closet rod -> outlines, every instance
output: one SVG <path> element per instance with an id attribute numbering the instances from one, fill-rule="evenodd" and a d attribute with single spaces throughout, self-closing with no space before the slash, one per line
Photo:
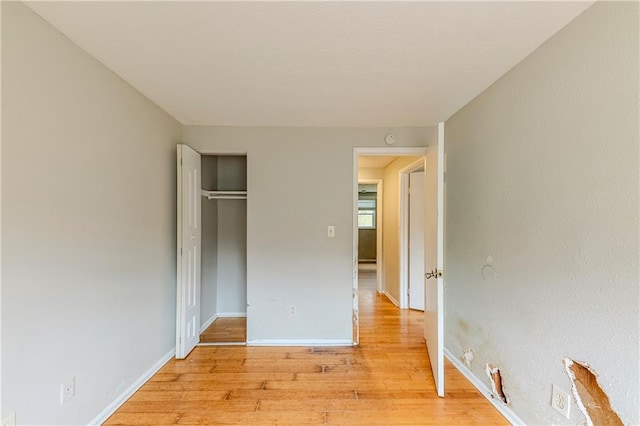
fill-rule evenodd
<path id="1" fill-rule="evenodd" d="M 215 191 L 201 190 L 201 194 L 206 197 L 210 200 L 215 199 L 247 199 L 247 191 Z"/>

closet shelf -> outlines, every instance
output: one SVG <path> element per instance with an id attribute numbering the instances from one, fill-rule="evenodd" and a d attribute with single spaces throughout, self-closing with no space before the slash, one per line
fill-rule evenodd
<path id="1" fill-rule="evenodd" d="M 206 197 L 210 200 L 217 199 L 247 199 L 247 191 L 215 191 L 201 190 L 201 194 Z"/>

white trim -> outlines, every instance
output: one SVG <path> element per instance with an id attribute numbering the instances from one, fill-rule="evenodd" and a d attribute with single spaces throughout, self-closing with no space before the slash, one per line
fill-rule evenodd
<path id="1" fill-rule="evenodd" d="M 202 334 L 218 317 L 217 313 L 216 315 L 215 313 L 211 318 L 206 321 L 201 327 L 200 334 Z"/>
<path id="2" fill-rule="evenodd" d="M 89 425 L 100 425 L 103 423 L 119 408 L 159 370 L 169 361 L 175 356 L 175 348 L 173 348 L 167 353 L 145 372 L 135 381 L 121 394 L 103 410 L 91 421 L 90 420 Z"/>
<path id="3" fill-rule="evenodd" d="M 444 355 L 465 378 L 471 382 L 474 386 L 505 418 L 508 421 L 513 425 L 525 425 L 525 422 L 520 419 L 507 405 L 493 395 L 483 382 L 478 379 L 471 371 L 446 348 L 444 348 Z"/>
<path id="4" fill-rule="evenodd" d="M 256 339 L 247 342 L 247 346 L 339 346 L 341 347 L 346 346 L 350 347 L 354 345 L 352 339 Z"/>
<path id="5" fill-rule="evenodd" d="M 217 313 L 217 317 L 220 318 L 236 318 L 247 317 L 247 313 L 245 312 L 225 312 L 221 313 Z"/>
<path id="6" fill-rule="evenodd" d="M 399 304 L 397 300 L 386 290 L 383 293 L 395 306 L 399 307 Z"/>
<path id="7" fill-rule="evenodd" d="M 423 157 L 403 168 L 399 172 L 399 210 L 398 214 L 399 220 L 399 285 L 400 302 L 399 307 L 404 310 L 409 308 L 409 265 L 408 267 L 409 251 L 408 247 L 409 243 L 409 174 L 421 169 L 426 170 L 426 156 Z"/>
<path id="8" fill-rule="evenodd" d="M 358 274 L 358 200 L 358 156 L 354 149 L 352 160 L 352 249 L 352 292 L 351 296 L 352 310 L 352 346 L 357 346 L 359 343 L 359 294 L 358 283 L 359 279 Z"/>
<path id="9" fill-rule="evenodd" d="M 429 147 L 426 146 L 422 147 L 354 147 L 354 152 L 355 156 L 368 155 L 399 156 L 420 156 L 425 155 L 426 151 Z"/>

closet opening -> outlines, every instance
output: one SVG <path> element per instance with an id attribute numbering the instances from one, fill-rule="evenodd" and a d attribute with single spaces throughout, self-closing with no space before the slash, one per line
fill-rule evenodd
<path id="1" fill-rule="evenodd" d="M 247 157 L 238 155 L 201 155 L 201 286 L 200 345 L 246 344 L 247 286 Z"/>

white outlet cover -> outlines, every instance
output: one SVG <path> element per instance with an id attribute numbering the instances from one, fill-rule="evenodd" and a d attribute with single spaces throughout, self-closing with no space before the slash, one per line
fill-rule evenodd
<path id="1" fill-rule="evenodd" d="M 568 419 L 570 415 L 571 398 L 568 392 L 566 392 L 562 389 L 555 385 L 552 385 L 552 393 L 551 406 L 557 411 L 561 414 Z"/>
<path id="2" fill-rule="evenodd" d="M 75 376 L 65 383 L 61 384 L 60 403 L 62 405 L 75 396 L 76 380 Z"/>

